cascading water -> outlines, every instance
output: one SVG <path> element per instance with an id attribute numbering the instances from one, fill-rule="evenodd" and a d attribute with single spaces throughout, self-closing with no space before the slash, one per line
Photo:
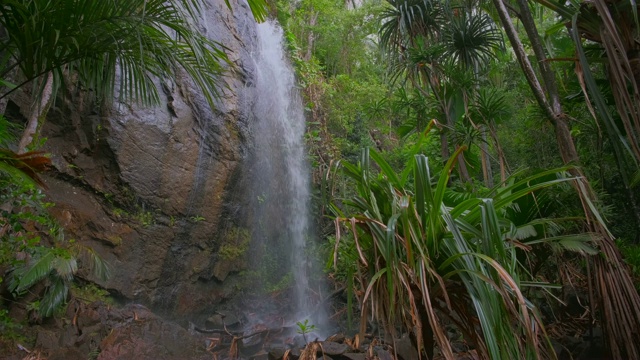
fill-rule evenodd
<path id="1" fill-rule="evenodd" d="M 274 288 L 281 284 L 293 284 L 295 297 L 293 313 L 300 319 L 311 315 L 309 270 L 313 261 L 305 252 L 307 240 L 310 236 L 309 215 L 310 186 L 309 171 L 304 143 L 305 125 L 302 102 L 295 84 L 295 77 L 284 51 L 282 30 L 271 21 L 258 25 L 258 48 L 253 54 L 255 70 L 254 79 L 255 100 L 252 111 L 254 116 L 253 130 L 254 138 L 253 158 L 251 169 L 253 216 L 252 246 L 255 254 L 259 254 L 261 258 L 258 268 L 266 280 L 268 287 Z"/>

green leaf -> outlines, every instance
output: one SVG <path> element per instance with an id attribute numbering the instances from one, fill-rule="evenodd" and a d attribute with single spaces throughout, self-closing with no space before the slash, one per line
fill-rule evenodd
<path id="1" fill-rule="evenodd" d="M 54 268 L 54 263 L 56 259 L 55 253 L 52 249 L 44 248 L 39 248 L 40 252 L 45 253 L 40 256 L 34 256 L 34 258 L 26 264 L 19 268 L 13 271 L 9 287 L 10 291 L 20 295 L 36 283 L 40 281 L 50 274 Z"/>
<path id="2" fill-rule="evenodd" d="M 54 277 L 51 283 L 47 287 L 44 295 L 40 301 L 39 306 L 39 311 L 40 315 L 44 317 L 48 317 L 52 315 L 59 307 L 63 305 L 67 298 L 69 289 L 67 283 L 64 279 L 60 278 Z"/>
<path id="3" fill-rule="evenodd" d="M 594 242 L 594 238 L 598 235 L 589 233 L 581 234 L 566 235 L 546 238 L 524 242 L 523 243 L 527 245 L 531 245 L 543 243 L 553 245 L 565 250 L 583 253 L 590 255 L 595 255 L 599 253 L 599 251 L 589 244 Z"/>

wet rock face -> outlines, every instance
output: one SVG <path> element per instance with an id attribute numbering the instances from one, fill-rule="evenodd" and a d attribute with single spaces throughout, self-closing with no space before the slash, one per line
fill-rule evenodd
<path id="1" fill-rule="evenodd" d="M 52 211 L 66 230 L 66 236 L 94 248 L 111 264 L 112 277 L 102 285 L 120 297 L 146 304 L 157 311 L 178 316 L 198 313 L 232 294 L 234 274 L 242 269 L 243 259 L 232 262 L 217 255 L 230 229 L 243 229 L 240 200 L 241 168 L 248 146 L 248 99 L 244 89 L 252 66 L 249 54 L 255 38 L 255 23 L 245 2 L 231 2 L 232 13 L 223 0 L 210 0 L 200 19 L 200 30 L 210 38 L 225 45 L 230 59 L 238 68 L 220 80 L 222 92 L 214 110 L 210 108 L 200 90 L 187 78 L 157 80 L 163 103 L 156 107 L 146 108 L 116 102 L 108 109 L 86 104 L 79 93 L 72 106 L 63 104 L 51 111 L 42 135 L 48 139 L 44 149 L 51 153 L 55 169 L 47 180 L 49 199 L 57 204 Z"/>
<path id="2" fill-rule="evenodd" d="M 101 303 L 95 303 L 88 305 L 77 303 L 71 305 L 65 318 L 71 320 L 62 326 L 62 329 L 45 327 L 38 330 L 35 347 L 50 359 L 80 359 L 95 358 L 96 354 L 98 359 L 160 359 L 165 360 L 194 359 L 209 359 L 202 337 L 190 335 L 188 331 L 176 324 L 162 319 L 144 307 L 137 305 L 130 305 L 120 309 L 114 309 Z"/>

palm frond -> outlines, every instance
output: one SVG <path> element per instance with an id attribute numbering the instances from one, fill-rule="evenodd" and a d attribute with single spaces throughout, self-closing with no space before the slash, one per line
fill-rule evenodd
<path id="1" fill-rule="evenodd" d="M 122 0 L 117 2 L 82 0 L 33 0 L 6 2 L 0 9 L 0 24 L 8 35 L 0 45 L 0 49 L 11 55 L 12 61 L 0 68 L 0 78 L 4 77 L 14 66 L 19 67 L 25 80 L 19 87 L 49 72 L 54 72 L 54 79 L 61 79 L 62 66 L 79 73 L 81 81 L 97 95 L 107 99 L 117 90 L 123 99 L 149 104 L 157 103 L 159 94 L 152 77 L 174 76 L 179 69 L 183 69 L 200 89 L 211 106 L 221 86 L 219 79 L 226 69 L 233 68 L 225 53 L 226 49 L 222 44 L 207 39 L 191 25 L 205 3 L 200 0 Z M 267 12 L 264 0 L 250 0 L 249 4 L 257 19 L 264 20 Z"/>
<path id="2" fill-rule="evenodd" d="M 452 62 L 457 63 L 466 68 L 477 70 L 482 68 L 488 64 L 490 60 L 495 59 L 495 53 L 505 46 L 501 33 L 489 15 L 485 13 L 469 13 L 465 11 L 460 11 L 460 15 L 454 17 L 446 29 L 444 41 L 446 45 L 446 54 Z"/>
<path id="3" fill-rule="evenodd" d="M 592 245 L 598 238 L 597 234 L 589 233 L 582 234 L 576 234 L 557 236 L 523 242 L 527 245 L 542 244 L 550 245 L 556 250 L 567 250 L 589 255 L 594 255 L 598 254 L 598 250 Z"/>
<path id="4" fill-rule="evenodd" d="M 92 248 L 84 246 L 77 243 L 73 245 L 72 250 L 80 260 L 83 266 L 89 269 L 91 275 L 100 280 L 104 281 L 108 279 L 111 274 L 111 270 L 109 264 Z"/>
<path id="5" fill-rule="evenodd" d="M 66 281 L 70 281 L 73 279 L 73 275 L 77 272 L 78 268 L 77 259 L 69 252 L 64 249 L 56 249 L 56 257 L 52 263 L 52 267 L 55 272 L 56 276 Z"/>
<path id="6" fill-rule="evenodd" d="M 48 285 L 42 298 L 40 301 L 38 311 L 40 316 L 47 317 L 51 316 L 67 299 L 69 290 L 67 281 L 59 277 L 54 277 Z"/>
<path id="7" fill-rule="evenodd" d="M 48 248 L 40 248 L 40 251 L 31 260 L 19 267 L 13 270 L 9 284 L 9 290 L 14 293 L 21 295 L 29 288 L 49 275 L 50 275 L 53 270 L 56 259 L 56 254 Z"/>

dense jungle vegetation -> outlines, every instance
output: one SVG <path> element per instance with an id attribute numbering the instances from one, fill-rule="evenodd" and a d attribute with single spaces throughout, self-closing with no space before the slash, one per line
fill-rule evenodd
<path id="1" fill-rule="evenodd" d="M 634 329 L 639 327 L 638 299 L 632 278 L 621 268 L 620 248 L 634 270 L 633 260 L 638 238 L 638 168 L 637 135 L 638 73 L 634 70 L 637 29 L 635 5 L 624 2 L 482 2 L 397 1 L 343 2 L 311 0 L 278 3 L 278 15 L 287 32 L 287 39 L 304 92 L 309 120 L 308 139 L 322 206 L 319 213 L 335 220 L 337 231 L 325 221 L 324 236 L 333 236 L 334 268 L 338 278 L 346 282 L 361 306 L 361 316 L 372 316 L 393 332 L 402 323 L 405 329 L 416 329 L 429 357 L 435 342 L 444 356 L 453 356 L 442 322 L 453 322 L 484 358 L 514 358 L 553 357 L 543 325 L 571 320 L 535 309 L 543 302 L 558 310 L 558 299 L 579 272 L 582 290 L 592 289 L 589 317 L 600 318 L 606 330 L 609 349 L 614 357 L 636 357 Z M 629 311 L 617 311 L 605 305 L 623 299 Z"/>
<path id="2" fill-rule="evenodd" d="M 562 1 L 328 0 L 270 1 L 268 14 L 259 1 L 250 2 L 257 19 L 272 16 L 282 25 L 306 105 L 308 154 L 313 170 L 317 228 L 332 280 L 347 289 L 349 322 L 362 331 L 371 317 L 390 333 L 411 331 L 424 355 L 432 359 L 435 347 L 447 359 L 455 356 L 445 324 L 452 324 L 484 359 L 556 358 L 551 338 L 563 332 L 563 324 L 587 332 L 595 326 L 602 327 L 607 354 L 616 359 L 640 358 L 640 302 L 634 280 L 640 276 L 640 52 L 638 10 L 634 1 Z M 0 152 L 1 229 L 0 269 L 11 293 L 19 296 L 44 279 L 47 287 L 36 307 L 40 316 L 48 316 L 65 301 L 80 259 L 99 275 L 108 276 L 108 269 L 91 251 L 64 240 L 63 231 L 47 214 L 37 174 L 47 166 L 46 155 L 38 152 L 38 127 L 51 101 L 71 78 L 106 99 L 113 94 L 116 64 L 129 72 L 123 96 L 152 105 L 158 96 L 149 74 L 168 77 L 180 65 L 212 99 L 217 94 L 215 82 L 227 60 L 222 47 L 193 32 L 186 17 L 198 11 L 199 1 L 145 1 L 145 13 L 139 13 L 141 1 L 99 2 L 67 0 L 56 15 L 83 10 L 85 20 L 127 10 L 136 21 L 117 25 L 129 29 L 122 41 L 114 42 L 109 29 L 87 27 L 87 36 L 57 34 L 36 26 L 26 33 L 24 23 L 47 23 L 46 1 L 20 0 L 1 4 L 1 101 L 24 83 L 34 87 L 32 126 L 14 130 L 8 122 L 0 122 L 0 145 L 14 149 Z M 0 307 L 0 330 L 16 326 Z M 577 295 L 585 302 L 578 313 L 567 310 Z M 165 26 L 182 35 L 180 41 L 166 35 Z M 155 10 L 157 22 L 139 26 Z M 33 54 L 33 38 L 44 44 Z M 29 233 L 36 223 L 42 234 Z"/>

